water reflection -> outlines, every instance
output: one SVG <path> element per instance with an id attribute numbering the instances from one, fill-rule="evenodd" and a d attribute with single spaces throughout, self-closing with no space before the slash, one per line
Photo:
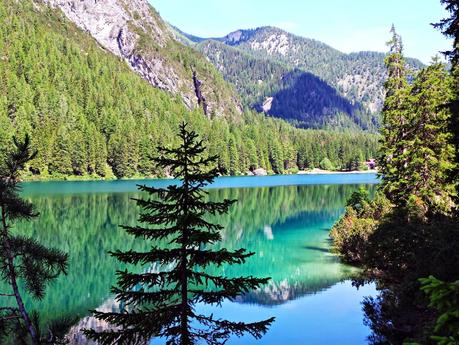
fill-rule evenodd
<path id="1" fill-rule="evenodd" d="M 217 221 L 225 226 L 221 246 L 231 249 L 244 247 L 257 253 L 244 266 L 221 267 L 224 275 L 231 276 L 236 275 L 271 276 L 271 282 L 261 290 L 252 292 L 240 298 L 238 302 L 243 304 L 272 306 L 282 304 L 305 295 L 322 291 L 351 276 L 355 271 L 350 267 L 340 264 L 337 258 L 329 254 L 328 230 L 343 211 L 343 206 L 348 196 L 360 186 L 357 185 L 309 185 L 301 186 L 249 188 L 211 189 L 208 197 L 214 200 L 231 199 L 239 200 L 229 213 Z M 68 276 L 59 278 L 48 290 L 43 301 L 33 303 L 35 309 L 40 311 L 42 323 L 61 317 L 80 317 L 81 321 L 72 331 L 74 343 L 87 344 L 78 331 L 82 327 L 105 327 L 90 317 L 88 310 L 100 307 L 107 311 L 118 307 L 109 294 L 109 288 L 115 281 L 115 271 L 120 268 L 118 262 L 105 254 L 107 250 L 136 248 L 141 249 L 144 244 L 137 242 L 117 226 L 121 224 L 135 224 L 139 210 L 131 199 L 138 194 L 134 192 L 113 193 L 69 191 L 63 194 L 49 192 L 43 193 L 43 187 L 38 195 L 28 191 L 27 196 L 42 214 L 37 221 L 27 225 L 29 233 L 41 241 L 70 253 L 70 266 Z M 51 188 L 59 188 L 54 184 Z"/>

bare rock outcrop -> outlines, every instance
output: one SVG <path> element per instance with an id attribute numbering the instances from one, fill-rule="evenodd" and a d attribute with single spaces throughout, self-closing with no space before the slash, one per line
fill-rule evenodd
<path id="1" fill-rule="evenodd" d="M 155 87 L 169 92 L 174 95 L 179 95 L 190 110 L 202 105 L 195 95 L 191 68 L 178 55 L 170 53 L 175 50 L 183 50 L 183 55 L 198 54 L 190 51 L 192 48 L 184 46 L 176 40 L 168 25 L 164 22 L 147 0 L 35 0 L 37 3 L 41 1 L 51 7 L 59 9 L 64 13 L 66 17 L 84 31 L 91 35 L 103 48 L 126 61 L 130 68 Z M 231 92 L 229 86 L 223 93 L 228 97 L 217 97 L 212 85 L 214 76 L 210 75 L 197 75 L 203 82 L 202 93 L 205 98 L 209 114 L 221 116 L 228 112 L 233 114 L 240 114 L 242 110 L 238 100 Z M 204 57 L 194 56 L 202 64 L 209 64 Z"/>

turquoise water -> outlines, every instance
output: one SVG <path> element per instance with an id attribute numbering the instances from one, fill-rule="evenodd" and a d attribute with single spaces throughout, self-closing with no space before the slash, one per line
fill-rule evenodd
<path id="1" fill-rule="evenodd" d="M 276 175 L 260 177 L 254 176 L 226 177 L 219 177 L 209 188 L 240 188 L 271 187 L 278 186 L 340 184 L 376 184 L 378 180 L 375 174 L 368 173 L 342 174 L 337 173 L 335 174 L 299 175 Z M 46 182 L 38 182 L 24 183 L 23 185 L 25 194 L 63 194 L 111 192 L 129 192 L 136 191 L 136 184 L 144 184 L 161 188 L 178 182 L 176 180 L 170 179 L 153 179 L 151 180 L 125 180 L 103 181 L 86 181 Z"/>
<path id="2" fill-rule="evenodd" d="M 218 222 L 224 225 L 222 246 L 229 248 L 245 248 L 256 253 L 244 266 L 232 266 L 221 268 L 224 274 L 251 275 L 272 278 L 269 284 L 259 291 L 254 291 L 240 298 L 237 302 L 227 303 L 220 309 L 198 306 L 205 311 L 210 311 L 225 318 L 244 321 L 259 320 L 272 316 L 278 318 L 268 333 L 258 344 L 365 344 L 370 331 L 363 324 L 363 315 L 360 303 L 364 296 L 375 293 L 372 286 L 357 291 L 348 281 L 356 272 L 354 268 L 342 264 L 329 251 L 328 231 L 342 213 L 347 197 L 362 184 L 373 191 L 378 178 L 371 174 L 332 175 L 294 175 L 286 176 L 218 178 L 209 190 L 209 198 L 216 201 L 225 198 L 240 200 L 227 215 L 219 218 Z M 101 307 L 108 310 L 116 308 L 109 291 L 115 280 L 115 270 L 120 268 L 118 263 L 106 255 L 107 250 L 145 248 L 145 244 L 136 242 L 119 228 L 120 224 L 135 224 L 139 210 L 130 198 L 139 195 L 136 189 L 138 183 L 160 186 L 175 182 L 172 180 L 144 180 L 138 181 L 82 182 L 40 182 L 23 184 L 23 195 L 34 203 L 41 214 L 39 218 L 21 229 L 45 243 L 70 252 L 70 268 L 67 276 L 59 278 L 48 290 L 44 300 L 37 302 L 27 301 L 28 305 L 40 310 L 43 324 L 63 316 L 78 317 L 81 321 L 71 332 L 81 345 L 79 327 L 91 325 L 103 326 L 88 317 L 88 310 Z M 230 344 L 255 344 L 251 338 L 230 339 Z"/>

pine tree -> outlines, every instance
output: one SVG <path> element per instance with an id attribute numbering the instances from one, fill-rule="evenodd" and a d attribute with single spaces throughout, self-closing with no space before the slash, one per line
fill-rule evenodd
<path id="1" fill-rule="evenodd" d="M 401 206 L 406 206 L 407 201 L 406 186 L 409 182 L 410 177 L 406 168 L 410 153 L 408 149 L 407 136 L 409 132 L 409 119 L 412 115 L 412 110 L 408 101 L 410 85 L 408 83 L 408 73 L 404 56 L 403 55 L 403 46 L 401 38 L 396 32 L 395 27 L 391 27 L 392 39 L 387 43 L 390 47 L 390 51 L 385 60 L 388 74 L 388 78 L 385 84 L 386 95 L 383 110 L 383 121 L 381 130 L 382 138 L 379 161 L 380 172 L 384 179 L 382 185 L 382 189 L 389 200 Z"/>
<path id="2" fill-rule="evenodd" d="M 282 146 L 280 142 L 276 139 L 272 139 L 271 143 L 270 144 L 269 155 L 269 159 L 272 169 L 276 174 L 280 174 L 283 173 L 283 163 Z"/>
<path id="3" fill-rule="evenodd" d="M 452 100 L 451 88 L 451 79 L 448 75 L 444 65 L 434 60 L 431 66 L 422 70 L 408 83 L 408 76 L 403 56 L 401 39 L 392 27 L 393 38 L 390 42 L 391 50 L 386 60 L 388 71 L 388 79 L 386 83 L 386 97 L 383 112 L 382 142 L 380 164 L 383 178 L 382 189 L 389 200 L 399 207 L 409 207 L 416 204 L 417 209 L 432 212 L 450 212 L 452 205 L 450 196 L 453 192 L 453 185 L 447 181 L 448 172 L 455 166 L 451 163 L 454 157 L 454 148 L 450 145 L 451 135 L 448 128 L 448 122 L 450 118 L 450 112 L 446 106 Z"/>
<path id="4" fill-rule="evenodd" d="M 125 264 L 138 265 L 159 264 L 161 269 L 155 272 L 133 273 L 127 270 L 118 272 L 118 286 L 113 288 L 116 298 L 124 306 L 119 312 L 105 313 L 94 311 L 95 317 L 110 323 L 115 328 L 101 332 L 86 330 L 86 335 L 102 344 L 135 344 L 148 341 L 154 337 L 166 337 L 168 344 L 188 345 L 203 342 L 210 344 L 222 344 L 233 334 L 239 336 L 248 333 L 259 339 L 266 331 L 274 318 L 254 323 L 233 322 L 204 315 L 197 314 L 194 307 L 199 303 L 219 305 L 226 299 L 233 300 L 240 295 L 257 288 L 269 280 L 265 278 L 243 277 L 232 278 L 207 274 L 206 268 L 228 264 L 242 264 L 253 254 L 241 249 L 232 252 L 225 249 L 212 250 L 212 245 L 221 240 L 221 226 L 209 222 L 206 216 L 226 213 L 234 201 L 212 202 L 206 201 L 203 187 L 212 182 L 220 170 L 214 167 L 218 160 L 216 156 L 207 157 L 206 149 L 196 133 L 187 129 L 187 124 L 180 124 L 180 145 L 174 149 L 158 148 L 161 156 L 155 159 L 158 166 L 172 169 L 174 176 L 180 179 L 180 184 L 170 186 L 164 189 L 140 186 L 140 190 L 149 194 L 149 199 L 135 199 L 143 211 L 139 219 L 142 225 L 122 227 L 134 237 L 154 242 L 149 252 L 119 251 L 110 254 Z M 169 245 L 165 247 L 160 245 L 166 241 Z"/>
<path id="5" fill-rule="evenodd" d="M 454 66 L 458 66 L 459 62 L 459 0 L 442 0 L 440 1 L 445 7 L 446 11 L 447 11 L 452 15 L 448 18 L 442 19 L 439 23 L 433 24 L 434 27 L 440 29 L 444 35 L 448 37 L 453 38 L 453 49 L 449 51 L 444 52 L 451 60 Z"/>
<path id="6" fill-rule="evenodd" d="M 445 5 L 445 9 L 451 14 L 450 17 L 443 19 L 438 23 L 432 25 L 436 28 L 440 29 L 444 35 L 450 38 L 453 38 L 453 49 L 445 52 L 446 56 L 450 59 L 452 66 L 451 72 L 454 82 L 453 88 L 454 94 L 454 99 L 450 102 L 449 107 L 451 112 L 450 125 L 450 129 L 453 135 L 453 139 L 452 142 L 455 147 L 456 167 L 452 172 L 451 176 L 453 181 L 459 181 L 459 0 L 441 0 L 441 4 Z M 459 183 L 456 188 L 456 201 L 459 201 Z"/>
<path id="7" fill-rule="evenodd" d="M 410 89 L 409 100 L 412 115 L 409 120 L 408 130 L 406 135 L 407 151 L 404 169 L 404 174 L 408 177 L 405 184 L 402 180 L 400 184 L 405 194 L 405 199 L 409 202 L 408 198 L 414 198 L 419 205 L 420 201 L 429 212 L 442 212 L 449 213 L 453 204 L 451 198 L 454 193 L 454 182 L 448 180 L 448 174 L 454 167 L 454 148 L 451 144 L 451 134 L 448 127 L 451 114 L 447 106 L 452 99 L 452 80 L 443 64 L 434 59 L 432 65 L 420 71 L 414 80 Z"/>
<path id="8" fill-rule="evenodd" d="M 239 152 L 237 148 L 236 140 L 234 136 L 230 136 L 229 142 L 228 144 L 229 164 L 229 171 L 228 171 L 230 175 L 236 175 L 240 173 L 239 168 Z"/>
<path id="9" fill-rule="evenodd" d="M 247 165 L 251 171 L 255 169 L 258 168 L 259 164 L 258 165 L 257 149 L 255 143 L 252 139 L 247 139 L 246 143 L 248 155 L 248 163 Z"/>
<path id="10" fill-rule="evenodd" d="M 0 207 L 1 211 L 0 260 L 0 268 L 1 276 L 11 289 L 10 293 L 0 293 L 1 298 L 12 298 L 16 300 L 17 308 L 0 307 L 0 322 L 4 327 L 7 322 L 9 327 L 23 329 L 28 333 L 32 345 L 40 344 L 40 334 L 36 324 L 24 305 L 23 298 L 20 291 L 19 282 L 22 282 L 26 292 L 38 299 L 43 298 L 46 284 L 62 273 L 66 273 L 67 261 L 67 255 L 58 250 L 46 248 L 35 240 L 16 234 L 13 229 L 13 224 L 19 221 L 29 221 L 38 216 L 34 209 L 32 204 L 20 198 L 19 175 L 26 164 L 36 156 L 36 152 L 31 151 L 29 138 L 27 135 L 22 143 L 14 139 L 15 149 L 9 154 L 5 163 L 0 172 Z"/>

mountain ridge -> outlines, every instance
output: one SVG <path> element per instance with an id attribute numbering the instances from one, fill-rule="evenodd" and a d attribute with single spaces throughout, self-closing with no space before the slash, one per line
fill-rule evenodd
<path id="1" fill-rule="evenodd" d="M 348 129 L 363 129 L 375 131 L 378 123 L 365 114 L 361 105 L 350 101 L 341 95 L 331 86 L 315 75 L 297 68 L 292 68 L 282 63 L 263 58 L 258 58 L 237 48 L 230 47 L 221 42 L 210 40 L 199 43 L 199 50 L 209 57 L 216 67 L 225 77 L 227 81 L 233 84 L 241 96 L 244 104 L 268 115 L 279 117 L 295 123 L 300 127 L 315 128 Z M 348 111 L 343 111 L 343 106 Z"/>
<path id="2" fill-rule="evenodd" d="M 209 58 L 224 76 L 226 80 L 233 84 L 242 95 L 244 105 L 256 109 L 260 109 L 262 104 L 272 98 L 276 100 L 275 95 L 260 91 L 255 97 L 245 90 L 241 90 L 241 85 L 256 85 L 258 81 L 265 81 L 272 76 L 268 73 L 257 80 L 248 78 L 246 70 L 242 68 L 238 71 L 231 68 L 231 64 L 238 65 L 277 64 L 285 69 L 284 75 L 298 69 L 312 74 L 337 90 L 339 94 L 360 110 L 358 126 L 364 129 L 376 131 L 379 125 L 379 114 L 382 108 L 384 96 L 384 83 L 386 76 L 386 69 L 384 63 L 385 53 L 366 51 L 350 53 L 344 53 L 320 41 L 295 35 L 281 29 L 269 26 L 259 28 L 233 31 L 226 36 L 208 39 L 188 34 L 178 29 L 178 35 L 182 37 L 183 41 L 201 52 Z M 319 119 L 312 122 L 305 120 L 305 127 L 316 128 L 316 123 L 321 122 L 320 117 L 324 114 L 330 118 L 336 115 L 348 117 L 352 123 L 354 114 L 350 113 L 338 114 L 324 105 L 322 109 L 318 109 L 314 115 Z M 272 112 L 268 114 L 289 120 L 304 116 L 302 109 L 297 109 L 296 113 L 290 109 L 276 114 Z M 407 58 L 409 65 L 415 70 L 419 69 L 424 66 L 419 60 Z M 275 76 L 278 80 L 274 89 L 282 89 L 282 76 Z M 218 50 L 214 42 L 221 43 Z M 305 93 L 303 88 L 295 93 Z M 232 70 L 232 75 L 228 74 L 227 70 Z M 224 57 L 229 54 L 231 58 Z M 270 65 L 268 70 L 273 69 Z M 264 100 L 259 99 L 264 96 Z"/>

